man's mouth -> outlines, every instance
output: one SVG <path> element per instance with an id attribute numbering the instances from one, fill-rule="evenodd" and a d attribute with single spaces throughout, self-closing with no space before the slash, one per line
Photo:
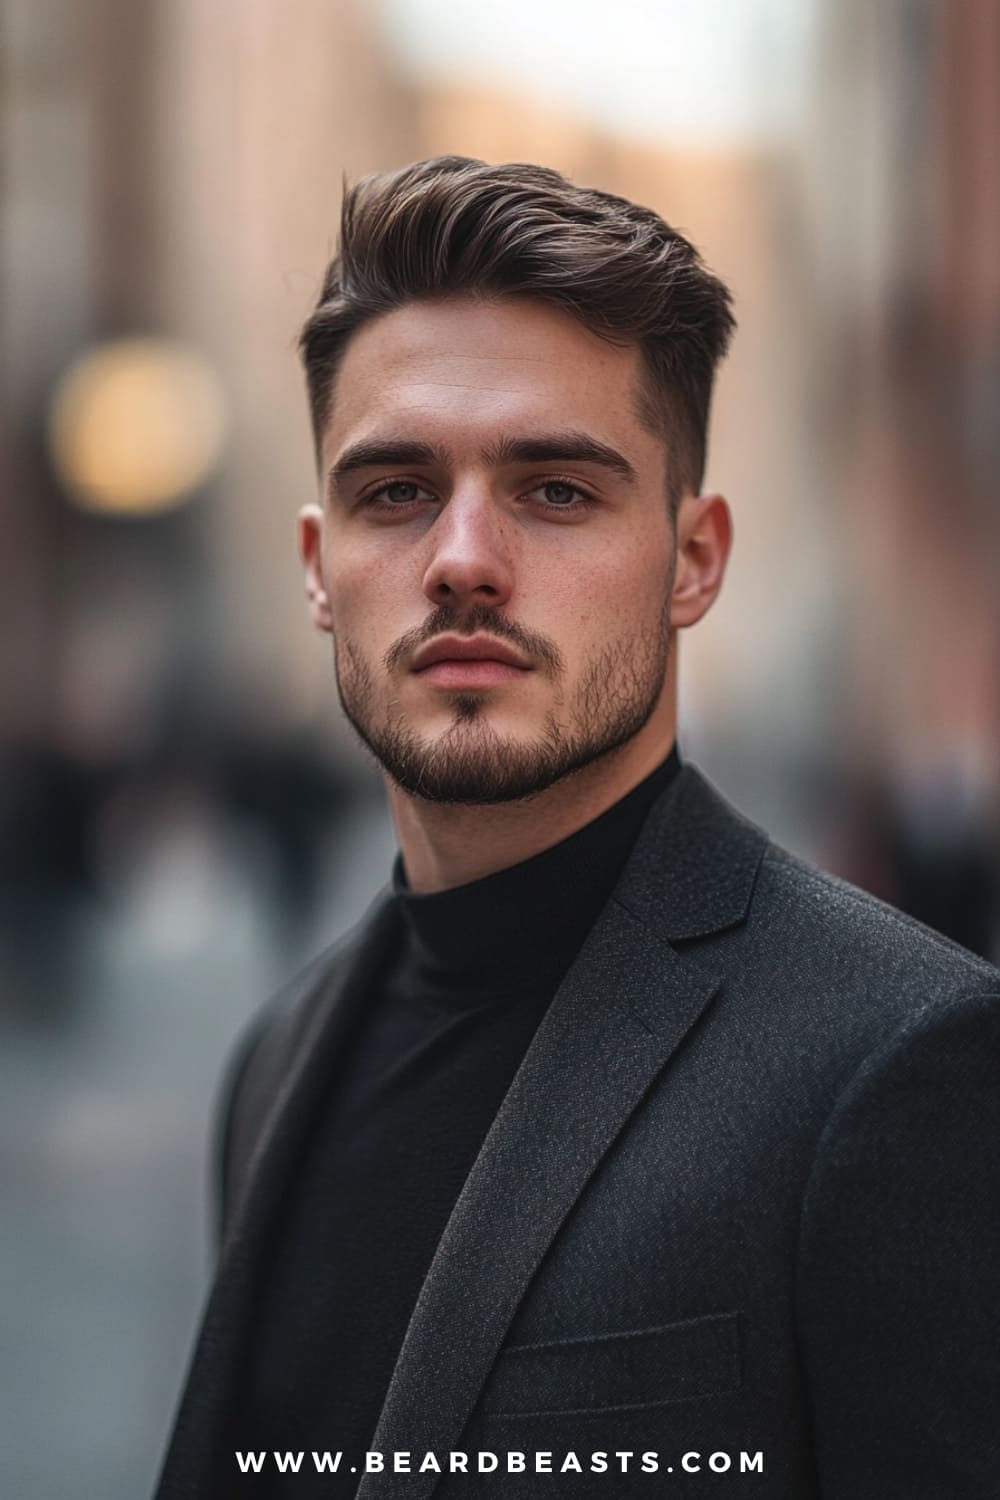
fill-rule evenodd
<path id="1" fill-rule="evenodd" d="M 447 634 L 436 638 L 418 651 L 413 664 L 413 671 L 422 673 L 441 663 L 457 663 L 486 662 L 507 666 L 519 671 L 530 670 L 529 665 L 517 651 L 503 641 L 484 634 L 469 636 Z"/>
<path id="2" fill-rule="evenodd" d="M 532 669 L 519 653 L 505 642 L 484 634 L 469 636 L 449 634 L 436 638 L 417 652 L 412 671 L 424 681 L 444 689 L 472 689 L 498 686 L 524 676 Z"/>

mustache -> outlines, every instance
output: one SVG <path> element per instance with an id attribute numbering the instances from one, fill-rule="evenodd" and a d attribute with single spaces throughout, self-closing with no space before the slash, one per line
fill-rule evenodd
<path id="1" fill-rule="evenodd" d="M 470 636 L 482 631 L 513 646 L 549 676 L 556 677 L 564 671 L 564 658 L 554 642 L 510 619 L 489 606 L 480 604 L 463 611 L 441 605 L 425 622 L 402 635 L 385 653 L 383 664 L 389 673 L 427 643 L 445 633 Z"/>

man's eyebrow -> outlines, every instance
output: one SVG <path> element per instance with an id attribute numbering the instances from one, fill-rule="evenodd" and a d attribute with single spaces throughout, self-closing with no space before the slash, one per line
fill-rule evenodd
<path id="1" fill-rule="evenodd" d="M 611 470 L 629 483 L 634 483 L 637 477 L 635 469 L 625 456 L 610 446 L 582 432 L 569 431 L 516 438 L 506 438 L 484 449 L 482 457 L 486 463 L 495 466 L 510 463 L 584 462 L 599 465 Z"/>
<path id="2" fill-rule="evenodd" d="M 514 463 L 590 463 L 608 468 L 629 483 L 636 482 L 636 471 L 625 456 L 612 447 L 582 432 L 569 431 L 519 437 L 507 437 L 485 447 L 480 454 L 485 464 L 494 467 Z M 329 471 L 327 484 L 330 491 L 348 474 L 365 468 L 436 465 L 446 467 L 450 460 L 448 452 L 440 446 L 414 440 L 368 439 L 358 441 L 344 450 Z"/>
<path id="3" fill-rule="evenodd" d="M 359 441 L 346 448 L 331 468 L 328 475 L 328 486 L 331 488 L 347 475 L 358 470 L 373 467 L 392 467 L 412 465 L 432 465 L 446 466 L 448 462 L 448 452 L 438 446 L 413 440 L 393 440 L 372 439 Z"/>

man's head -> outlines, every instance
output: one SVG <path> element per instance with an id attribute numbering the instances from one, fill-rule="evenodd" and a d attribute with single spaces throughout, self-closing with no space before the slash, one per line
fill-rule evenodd
<path id="1" fill-rule="evenodd" d="M 699 497 L 713 374 L 733 329 L 729 295 L 688 242 L 649 210 L 530 165 L 495 166 L 449 156 L 365 180 L 345 198 L 340 249 L 301 337 L 323 494 L 300 515 L 300 540 L 315 623 L 334 634 L 338 685 L 346 714 L 395 782 L 411 794 L 438 801 L 495 802 L 533 794 L 581 767 L 664 730 L 672 712 L 671 645 L 674 629 L 701 617 L 719 589 L 729 543 L 728 511 L 720 497 Z M 514 663 L 426 664 L 428 650 L 497 649 L 500 643 Z"/>

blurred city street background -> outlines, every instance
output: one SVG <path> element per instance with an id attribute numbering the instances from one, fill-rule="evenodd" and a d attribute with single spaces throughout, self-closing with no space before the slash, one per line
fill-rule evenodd
<path id="1" fill-rule="evenodd" d="M 778 839 L 997 961 L 1000 956 L 1000 4 L 995 0 L 475 0 L 5 0 L 0 23 L 3 545 L 0 549 L 0 1115 L 0 1493 L 25 1500 L 67 1495 L 133 1500 L 150 1492 L 210 1272 L 209 1122 L 221 1070 L 245 1019 L 286 977 L 355 921 L 387 876 L 395 845 L 378 776 L 354 741 L 337 706 L 329 642 L 309 629 L 295 544 L 295 514 L 316 486 L 296 338 L 335 245 L 342 182 L 439 152 L 542 163 L 652 206 L 691 238 L 734 291 L 739 328 L 715 400 L 707 484 L 731 500 L 736 549 L 720 603 L 681 643 L 681 751 Z"/>

